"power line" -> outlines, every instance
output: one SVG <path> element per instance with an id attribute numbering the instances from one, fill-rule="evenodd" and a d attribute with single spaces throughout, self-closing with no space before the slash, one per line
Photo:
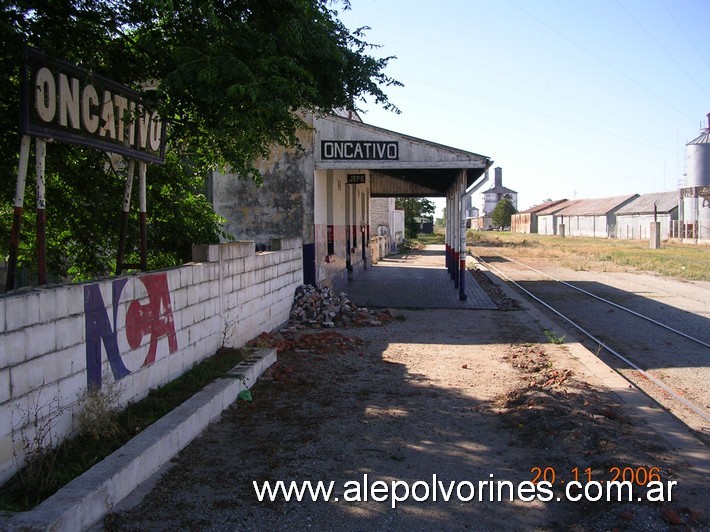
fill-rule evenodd
<path id="1" fill-rule="evenodd" d="M 634 84 L 681 115 L 690 120 L 695 121 L 695 119 L 690 117 L 666 100 L 652 91 L 647 87 L 626 74 L 618 68 L 583 46 L 571 38 L 550 25 L 523 8 L 516 4 L 511 0 L 507 0 L 509 4 L 516 8 L 554 33 L 560 36 L 598 61 L 614 71 L 618 74 Z"/>
<path id="2" fill-rule="evenodd" d="M 680 24 L 673 14 L 662 0 L 660 0 L 661 6 L 662 4 L 666 11 L 673 20 L 677 26 L 696 51 L 700 57 L 706 65 L 710 70 L 710 64 L 701 51 L 696 45 L 695 43 Z"/>
<path id="3" fill-rule="evenodd" d="M 655 38 L 633 15 L 619 0 L 615 0 L 619 6 L 636 24 L 678 67 L 683 72 L 706 96 L 710 96 L 703 86 L 698 83 L 696 79 L 691 76 L 685 69 Z"/>
<path id="4" fill-rule="evenodd" d="M 491 103 L 531 114 L 591 131 L 603 135 L 605 135 L 636 144 L 655 150 L 672 153 L 672 150 L 666 149 L 631 138 L 607 131 L 595 128 L 582 123 L 576 122 L 523 107 L 469 92 L 440 85 L 423 80 L 414 78 L 409 78 L 410 80 L 425 85 L 457 93 Z"/>

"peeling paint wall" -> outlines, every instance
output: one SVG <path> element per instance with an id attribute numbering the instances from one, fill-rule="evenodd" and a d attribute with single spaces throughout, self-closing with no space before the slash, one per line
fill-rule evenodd
<path id="1" fill-rule="evenodd" d="M 212 200 L 215 211 L 227 220 L 223 228 L 237 240 L 253 240 L 256 245 L 267 245 L 272 238 L 289 237 L 302 237 L 304 244 L 313 244 L 315 236 L 313 230 L 313 166 L 313 130 L 304 128 L 297 135 L 303 149 L 286 149 L 282 147 L 274 147 L 269 158 L 258 161 L 256 165 L 264 179 L 259 187 L 251 179 L 232 174 L 213 173 L 211 177 Z M 306 117 L 307 126 L 312 127 L 312 118 Z"/>
<path id="2" fill-rule="evenodd" d="M 369 258 L 369 246 L 367 242 L 367 232 L 369 217 L 369 172 L 357 170 L 348 171 L 340 170 L 317 170 L 315 174 L 315 202 L 314 215 L 316 267 L 316 281 L 319 285 L 342 289 L 347 285 L 349 266 L 353 276 L 365 267 L 362 257 L 363 246 Z M 366 183 L 357 185 L 347 184 L 347 175 L 354 173 L 366 174 Z M 333 240 L 329 249 L 329 238 Z"/>

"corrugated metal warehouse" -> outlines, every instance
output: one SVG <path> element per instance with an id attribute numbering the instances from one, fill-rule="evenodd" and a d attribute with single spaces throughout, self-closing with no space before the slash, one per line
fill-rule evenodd
<path id="1" fill-rule="evenodd" d="M 665 240 L 669 238 L 671 222 L 678 220 L 679 193 L 675 191 L 670 192 L 664 192 L 644 194 L 616 211 L 616 236 L 621 239 L 650 239 L 650 224 L 655 221 L 661 222 L 660 231 L 661 239 Z"/>
<path id="2" fill-rule="evenodd" d="M 511 218 L 511 232 L 530 234 L 531 233 L 538 233 L 538 219 L 539 213 L 546 211 L 551 208 L 563 204 L 569 200 L 564 199 L 545 202 L 545 203 L 535 206 L 515 214 Z"/>
<path id="3" fill-rule="evenodd" d="M 546 235 L 557 235 L 558 224 L 559 222 L 557 213 L 566 207 L 581 200 L 567 200 L 555 205 L 547 207 L 537 213 L 537 217 L 538 233 Z"/>
<path id="4" fill-rule="evenodd" d="M 594 199 L 577 200 L 568 203 L 560 210 L 556 212 L 558 232 L 562 233 L 560 226 L 564 224 L 566 236 L 615 237 L 616 211 L 637 198 L 639 194 L 628 195 Z"/>

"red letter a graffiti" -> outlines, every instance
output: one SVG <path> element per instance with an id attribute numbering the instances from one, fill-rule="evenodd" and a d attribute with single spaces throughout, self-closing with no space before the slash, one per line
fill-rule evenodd
<path id="1" fill-rule="evenodd" d="M 142 366 L 146 366 L 155 362 L 158 340 L 163 337 L 167 336 L 170 354 L 178 349 L 166 273 L 160 273 L 139 278 L 145 287 L 148 295 L 148 303 L 142 306 L 138 300 L 132 302 L 129 306 L 126 317 L 126 334 L 129 345 L 133 349 L 139 347 L 145 334 L 150 334 L 149 351 Z"/>

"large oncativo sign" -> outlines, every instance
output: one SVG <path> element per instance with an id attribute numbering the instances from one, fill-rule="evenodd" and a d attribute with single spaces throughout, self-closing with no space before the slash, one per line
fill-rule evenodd
<path id="1" fill-rule="evenodd" d="M 87 146 L 110 152 L 118 153 L 133 159 L 156 163 L 164 163 L 166 130 L 165 125 L 156 111 L 147 106 L 141 93 L 68 62 L 51 58 L 31 47 L 26 47 L 21 129 L 23 134 Z"/>

